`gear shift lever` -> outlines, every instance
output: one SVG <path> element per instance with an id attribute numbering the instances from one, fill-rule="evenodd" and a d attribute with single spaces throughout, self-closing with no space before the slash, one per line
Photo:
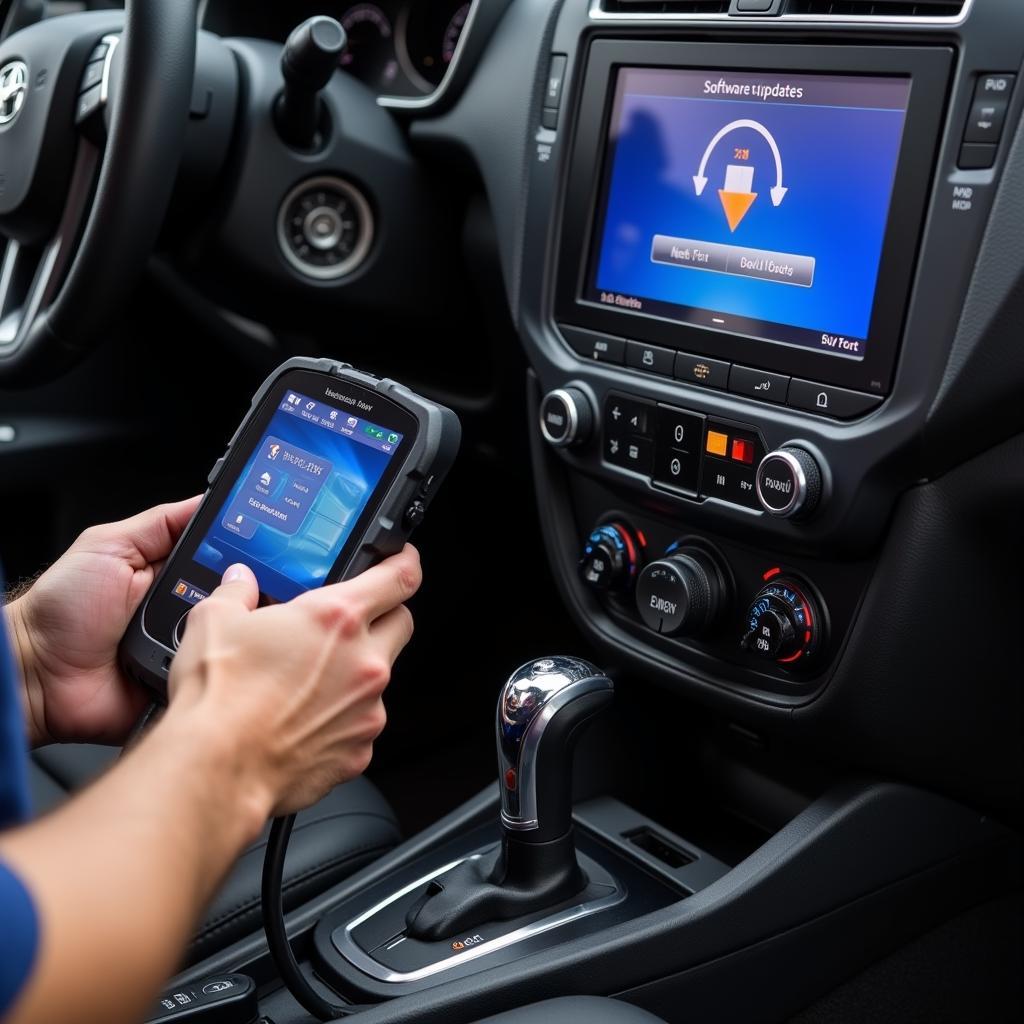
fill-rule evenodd
<path id="1" fill-rule="evenodd" d="M 502 844 L 495 855 L 464 863 L 432 882 L 425 896 L 411 908 L 406 920 L 410 936 L 436 941 L 491 921 L 506 920 L 552 906 L 582 891 L 588 883 L 577 861 L 572 832 L 572 756 L 576 741 L 586 723 L 612 700 L 613 682 L 590 664 L 577 658 L 559 656 L 536 660 L 520 667 L 504 686 L 498 702 L 496 725 L 501 795 Z"/>

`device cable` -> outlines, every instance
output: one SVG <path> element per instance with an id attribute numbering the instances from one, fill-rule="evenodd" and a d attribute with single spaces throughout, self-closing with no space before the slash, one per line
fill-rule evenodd
<path id="1" fill-rule="evenodd" d="M 350 1015 L 358 1010 L 358 1006 L 335 1004 L 320 995 L 301 971 L 286 931 L 282 898 L 283 875 L 286 852 L 296 815 L 292 814 L 273 819 L 265 852 L 261 891 L 264 928 L 270 952 L 280 976 L 289 990 L 303 1008 L 321 1021 L 329 1021 Z"/>

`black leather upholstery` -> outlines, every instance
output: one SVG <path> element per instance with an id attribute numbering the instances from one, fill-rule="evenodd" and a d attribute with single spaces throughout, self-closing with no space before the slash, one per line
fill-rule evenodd
<path id="1" fill-rule="evenodd" d="M 663 1024 L 662 1020 L 633 1005 L 612 999 L 590 996 L 578 996 L 553 999 L 530 1005 L 487 1018 L 477 1024 Z"/>
<path id="2" fill-rule="evenodd" d="M 285 869 L 284 903 L 287 910 L 352 873 L 395 845 L 400 839 L 399 828 L 392 811 L 378 790 L 366 779 L 357 779 L 332 791 L 315 806 L 299 814 L 291 837 Z M 245 851 L 222 886 L 190 948 L 188 962 L 195 962 L 260 927 L 260 885 L 266 829 L 258 842 Z M 41 813 L 59 805 L 70 793 L 103 772 L 117 756 L 117 749 L 87 745 L 64 745 L 44 748 L 33 753 L 30 781 L 35 809 Z"/>

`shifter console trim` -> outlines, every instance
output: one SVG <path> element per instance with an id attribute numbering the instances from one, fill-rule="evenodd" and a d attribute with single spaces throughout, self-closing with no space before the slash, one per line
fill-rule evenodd
<path id="1" fill-rule="evenodd" d="M 331 940 L 336 950 L 357 969 L 378 980 L 390 983 L 408 983 L 422 980 L 550 931 L 608 909 L 622 902 L 628 893 L 620 885 L 610 894 L 568 907 L 495 938 L 465 949 L 415 971 L 403 972 L 395 971 L 377 962 L 356 943 L 352 936 L 353 931 L 396 901 L 467 861 L 479 859 L 486 850 L 469 857 L 450 862 L 412 882 L 342 926 L 332 931 Z"/>

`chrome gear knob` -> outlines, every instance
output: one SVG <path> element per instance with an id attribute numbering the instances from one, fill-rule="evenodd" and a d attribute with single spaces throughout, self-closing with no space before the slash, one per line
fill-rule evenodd
<path id="1" fill-rule="evenodd" d="M 612 701 L 614 682 L 587 661 L 570 656 L 553 656 L 530 661 L 516 670 L 504 685 L 497 705 L 496 732 L 502 809 L 502 825 L 523 842 L 545 842 L 562 837 L 571 827 L 572 754 L 582 726 Z"/>

